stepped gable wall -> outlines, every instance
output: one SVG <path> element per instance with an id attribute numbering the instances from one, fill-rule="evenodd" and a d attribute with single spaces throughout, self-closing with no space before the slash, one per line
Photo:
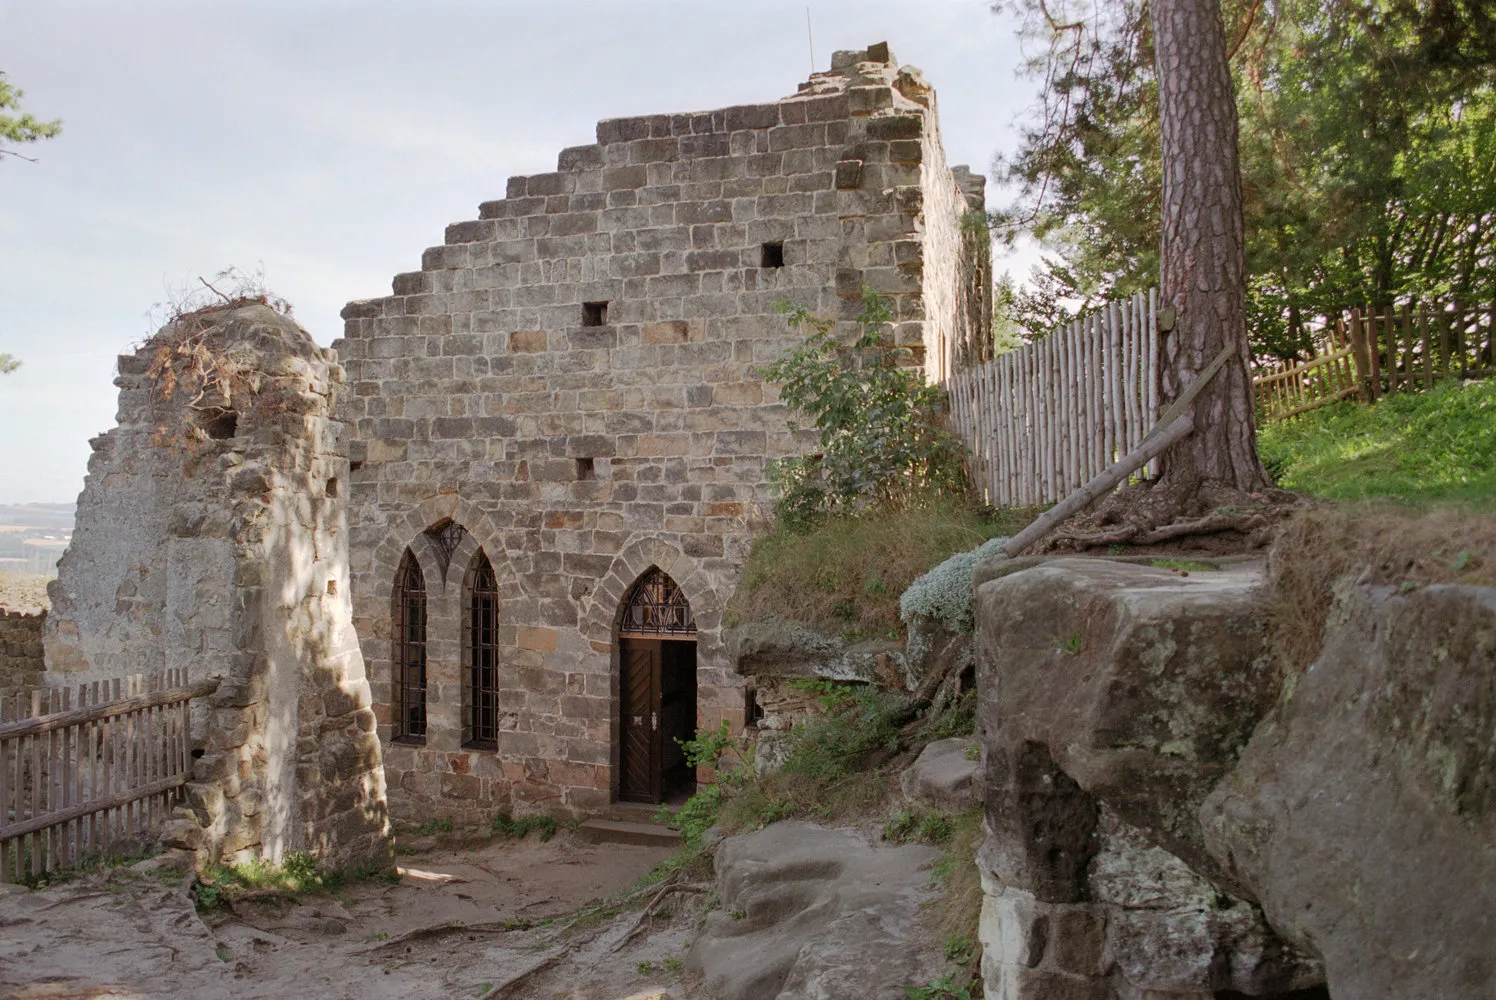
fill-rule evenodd
<path id="1" fill-rule="evenodd" d="M 620 693 L 616 625 L 627 590 L 651 567 L 668 572 L 690 602 L 697 630 L 697 726 L 743 725 L 746 689 L 721 647 L 721 614 L 754 535 L 769 517 L 771 462 L 812 449 L 815 435 L 794 428 L 776 393 L 755 371 L 800 342 L 775 305 L 788 302 L 852 328 L 865 287 L 887 298 L 894 313 L 887 334 L 920 363 L 951 356 L 951 342 L 976 335 L 958 285 L 982 265 L 962 240 L 961 216 L 981 206 L 981 180 L 946 168 L 930 86 L 879 45 L 843 53 L 783 101 L 709 111 L 604 120 L 593 143 L 562 150 L 554 172 L 510 178 L 505 198 L 481 204 L 477 218 L 448 226 L 443 243 L 424 252 L 420 270 L 394 277 L 392 295 L 349 303 L 337 349 L 350 379 L 341 414 L 353 429 L 350 513 L 355 620 L 370 674 L 394 813 L 413 821 L 439 815 L 477 821 L 503 809 L 583 813 L 606 809 L 618 794 Z M 495 745 L 478 747 L 472 737 L 471 585 L 482 559 L 492 567 L 498 594 L 499 732 Z M 396 579 L 407 556 L 419 567 L 424 590 L 423 695 L 398 689 Z M 424 732 L 412 738 L 398 712 L 411 697 L 424 697 Z"/>

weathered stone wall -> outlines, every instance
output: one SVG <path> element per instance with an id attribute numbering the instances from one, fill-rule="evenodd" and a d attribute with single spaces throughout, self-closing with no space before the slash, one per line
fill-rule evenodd
<path id="1" fill-rule="evenodd" d="M 786 301 L 850 324 L 865 285 L 890 298 L 895 317 L 888 334 L 918 359 L 962 330 L 954 285 L 961 271 L 959 217 L 969 203 L 939 150 L 933 96 L 914 71 L 899 70 L 883 45 L 864 52 L 840 53 L 793 96 L 774 103 L 601 122 L 595 143 L 562 151 L 556 172 L 509 179 L 507 198 L 481 205 L 478 219 L 448 226 L 445 244 L 426 251 L 420 271 L 395 277 L 392 296 L 349 304 L 339 352 L 351 380 L 344 413 L 355 428 L 351 504 L 356 620 L 379 712 L 393 808 L 414 820 L 437 814 L 478 821 L 500 808 L 592 811 L 609 805 L 617 785 L 618 674 L 615 625 L 626 590 L 653 565 L 671 574 L 691 603 L 698 628 L 698 726 L 742 725 L 746 694 L 722 647 L 719 615 L 769 499 L 769 462 L 807 448 L 815 438 L 790 429 L 786 410 L 754 370 L 799 341 L 773 306 Z M 496 754 L 463 747 L 460 622 L 464 578 L 480 549 L 495 568 L 500 590 L 500 733 Z M 421 565 L 428 595 L 427 727 L 423 744 L 392 743 L 392 584 L 407 548 Z M 427 531 L 451 519 L 464 529 L 462 546 L 447 560 Z M 584 304 L 602 302 L 607 316 L 590 326 Z M 930 300 L 939 304 L 938 331 L 927 320 Z"/>
<path id="2" fill-rule="evenodd" d="M 44 671 L 43 639 L 46 617 L 45 612 L 33 615 L 0 609 L 0 690 L 35 687 Z"/>
<path id="3" fill-rule="evenodd" d="M 298 325 L 261 304 L 194 315 L 165 328 L 133 354 L 119 358 L 119 426 L 96 440 L 71 546 L 60 564 L 47 626 L 48 683 L 69 684 L 184 666 L 191 680 L 223 677 L 215 694 L 194 709 L 193 744 L 200 751 L 189 790 L 191 805 L 167 830 L 168 838 L 212 857 L 280 857 L 290 849 L 314 849 L 337 864 L 387 854 L 383 777 L 367 683 L 350 618 L 345 497 L 347 461 L 333 404 L 343 376 L 330 351 L 319 349 Z"/>

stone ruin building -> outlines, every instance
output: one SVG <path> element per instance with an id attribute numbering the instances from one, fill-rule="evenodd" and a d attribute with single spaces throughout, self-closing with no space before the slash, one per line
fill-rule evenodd
<path id="1" fill-rule="evenodd" d="M 859 315 L 864 287 L 888 298 L 895 316 L 891 334 L 938 378 L 990 323 L 988 238 L 963 236 L 962 216 L 982 208 L 982 178 L 945 164 L 932 88 L 882 46 L 839 54 L 795 94 L 774 103 L 601 121 L 594 143 L 561 151 L 556 172 L 510 178 L 505 198 L 480 205 L 479 218 L 448 226 L 444 244 L 425 251 L 421 271 L 395 276 L 392 296 L 350 303 L 338 351 L 349 380 L 341 411 L 353 431 L 349 499 L 355 621 L 370 674 L 391 799 L 396 815 L 491 815 L 495 807 L 585 812 L 695 789 L 677 743 L 701 729 L 744 725 L 747 689 L 722 648 L 722 611 L 770 499 L 769 462 L 812 446 L 756 371 L 801 339 L 774 307 L 785 301 L 846 322 Z"/>
<path id="2" fill-rule="evenodd" d="M 878 45 L 842 53 L 788 98 L 760 105 L 601 121 L 595 142 L 561 151 L 556 172 L 510 178 L 506 192 L 423 254 L 421 270 L 395 276 L 392 295 L 349 303 L 334 354 L 264 304 L 187 318 L 120 360 L 120 427 L 97 440 L 47 627 L 48 682 L 63 684 L 173 666 L 226 679 L 197 717 L 201 754 L 176 839 L 216 856 L 319 846 L 344 858 L 369 854 L 393 817 L 484 822 L 500 810 L 583 814 L 690 793 L 698 780 L 676 742 L 704 729 L 744 727 L 750 689 L 723 649 L 722 614 L 752 540 L 768 519 L 771 462 L 813 446 L 756 371 L 802 339 L 775 307 L 788 302 L 851 327 L 870 288 L 892 306 L 888 335 L 938 379 L 990 331 L 990 256 L 985 231 L 962 220 L 983 207 L 983 178 L 945 164 L 931 86 Z M 203 349 L 223 367 L 181 368 Z M 198 372 L 186 390 L 162 378 Z"/>

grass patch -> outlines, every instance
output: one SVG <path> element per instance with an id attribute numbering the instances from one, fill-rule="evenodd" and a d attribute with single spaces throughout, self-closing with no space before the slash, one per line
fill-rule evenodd
<path id="1" fill-rule="evenodd" d="M 1388 498 L 1409 502 L 1442 501 L 1482 501 L 1496 499 L 1496 380 L 1463 384 L 1448 382 L 1429 392 L 1391 395 L 1370 406 L 1348 400 L 1318 409 L 1293 420 L 1270 423 L 1259 429 L 1259 449 L 1264 461 L 1282 487 L 1328 499 L 1349 500 Z"/>
<path id="2" fill-rule="evenodd" d="M 1334 581 L 1353 571 L 1371 570 L 1379 583 L 1405 588 L 1444 583 L 1496 586 L 1496 519 L 1479 506 L 1437 505 L 1421 508 L 1367 503 L 1330 505 L 1302 513 L 1289 520 L 1275 542 L 1269 562 L 1272 578 L 1271 618 L 1276 645 L 1286 668 L 1295 671 L 1308 665 L 1319 651 L 1324 625 L 1332 605 Z"/>
<path id="3" fill-rule="evenodd" d="M 974 689 L 962 693 L 949 700 L 939 712 L 924 723 L 919 732 L 919 741 L 926 743 L 948 738 L 975 734 L 976 694 Z"/>
<path id="4" fill-rule="evenodd" d="M 507 812 L 502 812 L 494 816 L 492 823 L 492 830 L 510 839 L 523 839 L 531 832 L 538 832 L 540 842 L 546 842 L 556 834 L 557 825 L 553 816 L 537 815 L 514 818 Z"/>
<path id="5" fill-rule="evenodd" d="M 991 538 L 1015 533 L 1037 516 L 1038 509 L 978 510 L 949 501 L 911 510 L 869 512 L 829 518 L 808 531 L 796 532 L 780 524 L 756 542 L 725 615 L 729 624 L 786 617 L 788 607 L 794 620 L 816 629 L 853 638 L 900 634 L 899 597 L 912 582 L 954 553 L 970 550 Z"/>
<path id="6" fill-rule="evenodd" d="M 292 899 L 313 892 L 332 891 L 342 887 L 346 880 L 342 871 L 323 871 L 313 856 L 306 852 L 290 852 L 279 865 L 257 860 L 235 865 L 213 865 L 200 874 L 193 890 L 197 908 L 201 910 L 213 910 L 233 900 L 251 895 Z"/>

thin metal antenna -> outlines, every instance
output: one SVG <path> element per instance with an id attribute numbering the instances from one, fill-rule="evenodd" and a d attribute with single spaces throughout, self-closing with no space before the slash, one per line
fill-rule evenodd
<path id="1" fill-rule="evenodd" d="M 816 73 L 816 62 L 814 50 L 813 36 L 811 26 L 811 17 L 810 8 L 807 4 L 806 10 L 807 28 L 807 35 L 809 44 L 811 67 L 811 74 Z"/>

